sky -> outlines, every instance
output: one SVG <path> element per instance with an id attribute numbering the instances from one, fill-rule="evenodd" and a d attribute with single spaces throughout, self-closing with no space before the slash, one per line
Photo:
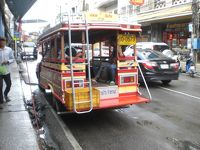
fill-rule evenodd
<path id="1" fill-rule="evenodd" d="M 60 9 L 60 4 L 64 2 L 66 0 L 37 0 L 35 3 L 24 16 L 22 19 L 22 20 L 33 19 L 40 19 L 48 21 L 47 23 L 30 23 L 22 24 L 22 29 L 28 32 L 33 32 L 37 31 L 42 30 L 42 28 L 50 23 L 50 24 L 54 24 L 55 22 L 56 15 L 59 13 Z"/>

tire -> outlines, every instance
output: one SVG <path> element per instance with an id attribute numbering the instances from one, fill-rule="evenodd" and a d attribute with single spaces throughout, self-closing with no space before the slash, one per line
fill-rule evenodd
<path id="1" fill-rule="evenodd" d="M 37 59 L 37 55 L 35 55 L 33 56 L 36 61 Z"/>
<path id="2" fill-rule="evenodd" d="M 39 90 L 43 92 L 45 92 L 45 89 L 38 83 Z"/>
<path id="3" fill-rule="evenodd" d="M 41 74 L 37 73 L 36 74 L 38 81 L 38 86 L 40 90 L 40 91 L 45 92 L 45 88 L 43 88 L 40 84 L 40 75 Z"/>
<path id="4" fill-rule="evenodd" d="M 51 97 L 53 97 L 52 100 L 53 98 L 52 102 L 53 102 L 52 106 L 56 112 L 65 112 L 66 110 L 66 109 L 62 103 L 54 96 Z"/>
<path id="5" fill-rule="evenodd" d="M 168 85 L 171 81 L 172 80 L 162 80 L 163 85 Z"/>
<path id="6" fill-rule="evenodd" d="M 191 72 L 189 73 L 190 77 L 194 78 L 194 74 L 195 73 Z"/>
<path id="7" fill-rule="evenodd" d="M 58 103 L 56 97 L 52 94 L 53 95 L 52 98 L 53 99 L 52 102 L 52 106 L 57 113 L 59 110 Z"/>
<path id="8" fill-rule="evenodd" d="M 23 55 L 21 55 L 21 60 L 24 60 Z"/>

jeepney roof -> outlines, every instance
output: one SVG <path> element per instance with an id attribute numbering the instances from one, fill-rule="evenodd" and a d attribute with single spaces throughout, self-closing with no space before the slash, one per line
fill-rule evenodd
<path id="1" fill-rule="evenodd" d="M 113 30 L 130 31 L 141 32 L 141 25 L 136 22 L 128 22 L 128 23 L 121 20 L 116 19 L 116 16 L 112 17 L 114 16 L 111 14 L 104 14 L 103 18 L 105 19 L 101 21 L 97 20 L 94 20 L 94 18 L 91 19 L 91 16 L 87 17 L 87 19 L 80 18 L 80 14 L 78 17 L 79 17 L 78 19 L 76 18 L 72 20 L 69 21 L 69 20 L 64 19 L 62 23 L 60 23 L 52 28 L 46 30 L 39 38 L 39 40 L 42 40 L 50 35 L 52 35 L 60 32 L 61 31 L 67 31 L 70 29 L 73 31 L 77 31 L 86 30 L 86 28 L 89 30 Z M 104 17 L 109 17 L 110 20 L 111 18 L 111 21 L 107 20 L 109 19 Z M 91 14 L 94 15 L 94 14 L 95 13 Z M 87 23 L 87 27 L 86 25 Z"/>

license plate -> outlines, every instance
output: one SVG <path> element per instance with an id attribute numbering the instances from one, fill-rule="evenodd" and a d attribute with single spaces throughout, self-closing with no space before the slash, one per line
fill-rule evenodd
<path id="1" fill-rule="evenodd" d="M 118 87 L 116 86 L 111 86 L 107 87 L 97 87 L 97 88 L 100 92 L 100 99 L 104 99 L 118 97 L 119 96 Z"/>
<path id="2" fill-rule="evenodd" d="M 161 69 L 169 69 L 169 65 L 167 64 L 162 64 L 160 65 Z"/>

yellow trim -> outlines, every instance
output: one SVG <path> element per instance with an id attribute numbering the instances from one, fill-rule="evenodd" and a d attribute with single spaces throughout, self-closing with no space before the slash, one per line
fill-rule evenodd
<path id="1" fill-rule="evenodd" d="M 60 71 L 69 71 L 70 69 L 70 65 L 65 65 L 64 63 L 60 64 L 58 64 L 47 62 L 42 62 L 42 65 L 46 67 L 52 68 Z M 85 65 L 80 63 L 81 64 L 76 64 L 72 65 L 74 66 L 74 70 L 85 70 Z"/>
<path id="2" fill-rule="evenodd" d="M 123 87 L 119 87 L 119 92 L 120 94 L 124 93 L 137 92 L 138 87 L 136 86 L 127 86 Z"/>
<path id="3" fill-rule="evenodd" d="M 127 76 L 130 75 L 130 76 L 137 75 L 137 72 L 134 72 L 130 73 L 118 73 L 119 76 L 123 75 L 121 76 L 125 75 Z"/>
<path id="4" fill-rule="evenodd" d="M 118 59 L 117 64 L 118 62 L 118 67 L 136 67 L 137 65 L 137 63 L 133 60 L 127 60 L 123 62 L 120 62 Z"/>

